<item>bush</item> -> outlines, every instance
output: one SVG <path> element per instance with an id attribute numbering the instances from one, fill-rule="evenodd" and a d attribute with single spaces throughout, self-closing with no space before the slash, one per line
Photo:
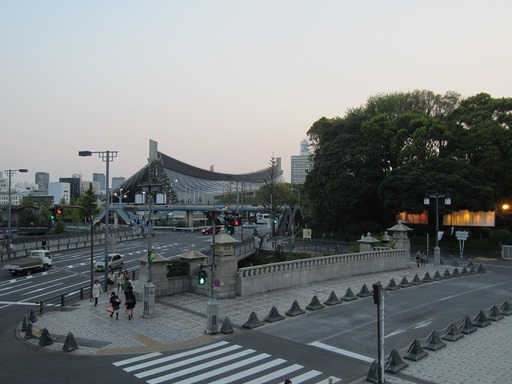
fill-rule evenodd
<path id="1" fill-rule="evenodd" d="M 174 261 L 169 261 L 167 264 L 167 277 L 187 276 L 189 273 L 189 264 L 187 261 L 183 261 L 173 260 Z"/>

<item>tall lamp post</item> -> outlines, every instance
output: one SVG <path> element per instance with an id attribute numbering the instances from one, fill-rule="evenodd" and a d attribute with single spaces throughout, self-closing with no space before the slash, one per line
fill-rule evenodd
<path id="1" fill-rule="evenodd" d="M 440 258 L 439 235 L 439 199 L 443 199 L 446 206 L 451 206 L 451 197 L 447 194 L 442 194 L 436 193 L 434 194 L 426 194 L 423 202 L 425 206 L 430 206 L 430 199 L 435 199 L 436 205 L 436 234 L 435 232 L 436 245 L 434 249 L 434 265 L 440 265 Z"/>
<path id="2" fill-rule="evenodd" d="M 102 161 L 106 163 L 106 188 L 105 211 L 105 238 L 104 273 L 104 278 L 105 290 L 109 289 L 107 285 L 108 268 L 109 242 L 109 212 L 110 208 L 109 204 L 110 202 L 109 169 L 109 165 L 112 160 L 117 157 L 118 151 L 108 151 L 79 151 L 79 156 L 84 157 L 88 157 L 93 155 L 91 154 L 98 154 Z"/>
<path id="3" fill-rule="evenodd" d="M 143 317 L 151 317 L 155 316 L 155 287 L 152 281 L 152 262 L 155 256 L 152 244 L 152 211 L 153 193 L 161 189 L 162 185 L 158 184 L 147 183 L 139 185 L 147 197 L 148 201 L 148 234 L 147 255 L 148 259 L 147 264 L 148 271 L 147 280 L 144 285 L 143 302 Z"/>
<path id="4" fill-rule="evenodd" d="M 11 230 L 11 212 L 12 202 L 11 187 L 11 183 L 12 175 L 13 175 L 17 172 L 24 173 L 28 172 L 28 169 L 8 169 L 10 170 L 5 170 L 8 176 L 8 222 L 7 245 L 7 251 L 10 258 L 12 237 Z"/>

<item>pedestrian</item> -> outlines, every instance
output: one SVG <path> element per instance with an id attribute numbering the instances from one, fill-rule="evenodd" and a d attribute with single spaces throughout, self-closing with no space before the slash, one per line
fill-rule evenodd
<path id="1" fill-rule="evenodd" d="M 125 301 L 127 298 L 127 294 L 129 290 L 129 286 L 130 288 L 132 285 L 129 274 L 126 272 L 124 276 L 124 278 L 122 286 L 123 291 L 125 295 Z"/>
<path id="2" fill-rule="evenodd" d="M 286 379 L 284 383 L 285 384 L 292 384 L 292 381 L 290 379 Z"/>
<path id="3" fill-rule="evenodd" d="M 425 266 L 425 259 L 426 257 L 424 252 L 422 252 L 420 256 L 420 258 L 421 266 Z"/>
<path id="4" fill-rule="evenodd" d="M 119 310 L 120 309 L 121 301 L 114 291 L 111 294 L 110 303 L 112 306 L 112 312 L 110 313 L 110 317 L 113 317 L 114 312 L 116 315 L 116 320 L 118 320 Z"/>
<path id="5" fill-rule="evenodd" d="M 129 285 L 128 289 L 128 293 L 126 295 L 126 302 L 125 300 L 126 312 L 129 320 L 133 319 L 133 310 L 136 304 L 136 298 L 133 292 L 133 287 Z"/>
<path id="6" fill-rule="evenodd" d="M 120 268 L 117 279 L 117 291 L 118 295 L 120 290 L 121 290 L 123 282 L 124 282 L 124 270 L 123 272 Z"/>
<path id="7" fill-rule="evenodd" d="M 98 303 L 98 300 L 99 296 L 103 291 L 101 286 L 98 280 L 95 280 L 95 281 L 92 288 L 92 296 L 94 300 L 94 306 L 96 307 Z"/>
<path id="8" fill-rule="evenodd" d="M 107 276 L 107 283 L 108 293 L 109 295 L 113 292 L 114 288 L 114 284 L 115 284 L 114 280 L 115 280 L 114 274 L 112 270 L 110 270 Z"/>
<path id="9" fill-rule="evenodd" d="M 421 253 L 420 250 L 418 250 L 415 257 L 417 265 L 417 267 L 421 267 L 420 266 Z"/>

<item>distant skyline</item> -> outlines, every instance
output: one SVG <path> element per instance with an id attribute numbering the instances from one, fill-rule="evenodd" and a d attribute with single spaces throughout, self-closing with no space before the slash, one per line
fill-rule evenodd
<path id="1" fill-rule="evenodd" d="M 267 168 L 272 156 L 281 157 L 285 180 L 290 181 L 290 156 L 300 154 L 300 143 L 313 123 L 324 116 L 329 118 L 345 115 L 347 109 L 362 106 L 371 95 L 424 88 L 442 94 L 453 90 L 465 97 L 485 92 L 496 98 L 511 96 L 512 79 L 510 75 L 512 28 L 510 21 L 512 1 L 434 1 L 399 0 L 355 2 L 334 0 L 316 1 L 295 0 L 165 1 L 24 1 L 0 0 L 0 117 L 1 133 L 0 170 L 26 168 L 30 172 L 16 174 L 12 180 L 34 182 L 36 172 L 49 172 L 51 182 L 80 172 L 85 180 L 92 180 L 93 173 L 105 173 L 105 164 L 97 157 L 78 157 L 78 150 L 120 151 L 110 167 L 110 177 L 130 177 L 147 163 L 150 139 L 157 141 L 161 152 L 194 166 L 226 173 L 245 173 Z"/>

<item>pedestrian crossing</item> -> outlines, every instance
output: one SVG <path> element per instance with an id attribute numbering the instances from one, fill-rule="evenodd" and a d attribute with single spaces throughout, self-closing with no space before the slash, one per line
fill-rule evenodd
<path id="1" fill-rule="evenodd" d="M 166 356 L 159 352 L 151 353 L 115 362 L 113 365 L 120 368 L 129 373 L 133 373 L 135 377 L 145 380 L 149 384 L 169 383 L 178 384 L 191 384 L 196 383 L 207 384 L 246 384 L 283 383 L 288 377 L 293 383 L 316 384 L 340 383 L 341 379 L 324 374 L 316 370 L 310 370 L 299 364 L 293 364 L 281 358 L 276 358 L 271 355 L 224 341 L 220 341 L 215 343 L 199 347 L 186 351 Z"/>

